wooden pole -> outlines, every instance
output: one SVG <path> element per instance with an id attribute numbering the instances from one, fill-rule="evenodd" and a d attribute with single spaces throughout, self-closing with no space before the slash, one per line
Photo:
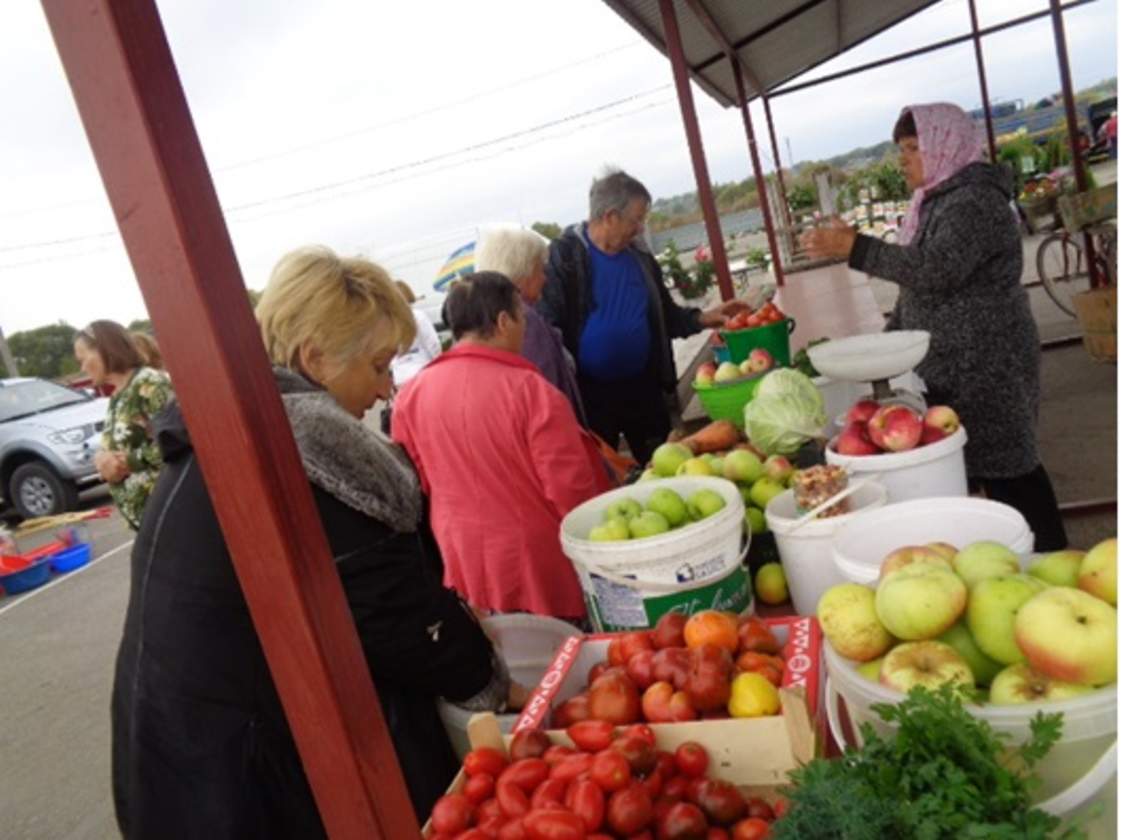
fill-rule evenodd
<path id="1" fill-rule="evenodd" d="M 976 0 L 968 0 L 976 62 L 986 130 L 990 160 L 992 164 L 997 164 L 997 150 L 987 82 L 976 7 Z"/>
<path id="2" fill-rule="evenodd" d="M 332 838 L 402 840 L 418 836 L 419 829 L 314 502 L 252 314 L 236 258 L 155 4 L 152 0 L 42 0 L 46 15 L 119 227 L 163 351 L 224 536 L 326 828 Z"/>

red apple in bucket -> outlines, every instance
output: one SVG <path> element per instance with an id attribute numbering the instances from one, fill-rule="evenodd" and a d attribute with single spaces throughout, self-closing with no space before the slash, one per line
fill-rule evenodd
<path id="1" fill-rule="evenodd" d="M 864 399 L 857 402 L 846 413 L 845 423 L 849 425 L 855 422 L 860 422 L 867 423 L 880 407 L 878 403 L 873 400 Z"/>
<path id="2" fill-rule="evenodd" d="M 837 439 L 835 446 L 835 450 L 842 455 L 855 456 L 873 455 L 878 454 L 880 450 L 869 437 L 866 423 L 862 421 L 856 421 L 848 424 Z"/>
<path id="3" fill-rule="evenodd" d="M 867 427 L 870 438 L 879 448 L 891 452 L 900 452 L 912 449 L 919 443 L 923 432 L 923 422 L 917 413 L 903 405 L 894 404 L 881 407 L 868 422 Z"/>
<path id="4" fill-rule="evenodd" d="M 750 352 L 748 359 L 753 373 L 764 373 L 774 367 L 774 360 L 769 351 L 762 348 L 756 348 Z"/>
<path id="5" fill-rule="evenodd" d="M 711 362 L 707 362 L 698 366 L 695 376 L 695 384 L 702 386 L 712 385 L 715 379 L 716 365 Z"/>
<path id="6" fill-rule="evenodd" d="M 924 418 L 924 426 L 919 445 L 925 445 L 939 441 L 953 434 L 960 426 L 960 421 L 956 412 L 950 406 L 934 406 L 929 408 Z"/>

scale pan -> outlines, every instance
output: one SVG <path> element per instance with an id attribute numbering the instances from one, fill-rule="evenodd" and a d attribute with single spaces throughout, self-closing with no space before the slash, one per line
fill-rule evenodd
<path id="1" fill-rule="evenodd" d="M 914 369 L 925 356 L 929 347 L 930 335 L 927 331 L 913 330 L 860 335 L 827 341 L 806 351 L 817 372 L 830 379 L 863 382 L 892 379 Z"/>

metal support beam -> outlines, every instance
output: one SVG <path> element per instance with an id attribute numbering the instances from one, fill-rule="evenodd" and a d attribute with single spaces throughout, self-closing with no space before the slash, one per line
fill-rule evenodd
<path id="1" fill-rule="evenodd" d="M 739 58 L 731 56 L 731 64 L 739 98 L 747 144 L 754 172 L 755 182 L 763 219 L 763 225 L 770 250 L 776 283 L 779 287 L 784 285 L 784 276 L 780 250 L 774 225 L 774 217 L 771 210 L 759 156 L 759 152 L 748 104 L 744 95 L 744 86 Z"/>
<path id="2" fill-rule="evenodd" d="M 1077 190 L 1082 193 L 1089 188 L 1087 170 L 1080 150 L 1078 132 L 1079 127 L 1065 35 L 1062 6 L 1059 0 L 1049 0 L 1062 89 L 1062 97 L 1066 115 L 1068 134 Z M 1091 236 L 1086 231 L 1084 235 L 1085 251 L 1089 271 L 1091 288 L 1097 288 L 1106 284 L 1106 280 L 1098 269 L 1094 244 Z"/>
<path id="3" fill-rule="evenodd" d="M 976 7 L 976 0 L 968 0 L 976 62 L 986 131 L 990 158 L 990 163 L 997 163 L 997 150 L 987 82 Z"/>
<path id="4" fill-rule="evenodd" d="M 673 0 L 657 0 L 663 22 L 667 49 L 670 59 L 685 130 L 701 204 L 705 226 L 711 250 L 722 301 L 730 300 L 735 296 L 719 219 L 706 163 L 693 99 L 692 90 Z"/>
<path id="5" fill-rule="evenodd" d="M 792 212 L 788 200 L 788 195 L 779 151 L 779 147 L 774 124 L 769 96 L 763 96 L 762 100 L 767 128 L 769 134 L 775 168 L 776 178 L 779 186 L 781 205 L 784 211 L 787 225 L 787 234 L 791 244 L 793 240 L 792 219 Z"/>
<path id="6" fill-rule="evenodd" d="M 249 303 L 238 263 L 154 0 L 42 0 L 46 16 L 124 242 L 165 357 L 221 529 L 328 834 L 333 838 L 400 840 L 419 836 L 419 829 L 363 652 Z"/>

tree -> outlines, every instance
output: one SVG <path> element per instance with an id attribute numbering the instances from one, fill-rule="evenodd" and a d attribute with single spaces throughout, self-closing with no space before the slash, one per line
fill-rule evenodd
<path id="1" fill-rule="evenodd" d="M 562 229 L 559 224 L 552 222 L 535 222 L 530 226 L 533 231 L 551 240 L 559 238 L 562 233 Z"/>
<path id="2" fill-rule="evenodd" d="M 54 379 L 76 372 L 79 366 L 74 357 L 73 345 L 77 330 L 61 320 L 59 323 L 13 334 L 8 341 L 11 352 L 22 375 Z"/>

